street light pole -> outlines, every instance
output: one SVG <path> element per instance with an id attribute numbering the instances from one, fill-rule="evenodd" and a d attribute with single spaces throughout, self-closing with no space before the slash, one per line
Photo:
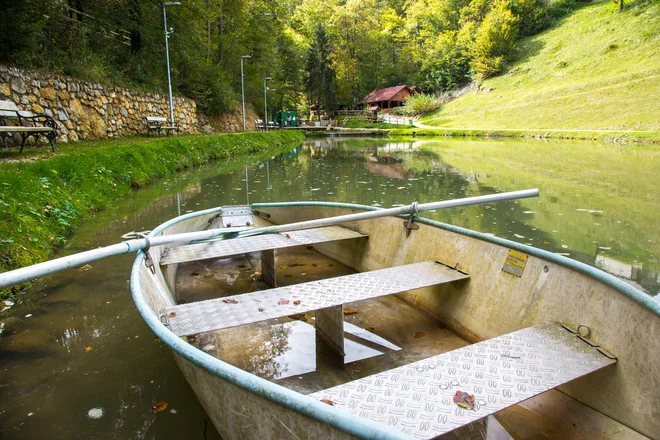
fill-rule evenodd
<path id="1" fill-rule="evenodd" d="M 167 71 L 169 94 L 170 123 L 173 128 L 175 126 L 174 117 L 171 79 L 170 68 L 169 49 L 168 42 L 170 34 L 174 31 L 172 30 L 174 29 L 168 30 L 167 25 L 166 11 L 166 7 L 171 6 L 179 6 L 181 2 L 164 2 L 163 5 L 164 27 L 165 38 L 166 48 Z"/>
<path id="2" fill-rule="evenodd" d="M 270 77 L 265 77 L 264 80 L 264 131 L 267 131 L 267 84 L 266 86 L 267 81 L 273 79 Z"/>
<path id="3" fill-rule="evenodd" d="M 243 55 L 240 60 L 241 64 L 241 77 L 242 99 L 242 113 L 243 131 L 247 130 L 246 129 L 245 108 L 244 84 L 244 74 L 243 59 L 247 59 L 252 57 L 248 55 Z"/>

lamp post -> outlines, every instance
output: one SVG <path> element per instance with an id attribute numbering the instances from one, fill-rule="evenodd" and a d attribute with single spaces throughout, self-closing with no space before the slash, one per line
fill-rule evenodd
<path id="1" fill-rule="evenodd" d="M 244 55 L 242 56 L 241 57 L 241 77 L 242 99 L 242 113 L 243 131 L 247 130 L 246 129 L 245 108 L 244 84 L 244 74 L 243 59 L 247 59 L 252 57 L 248 55 Z"/>
<path id="2" fill-rule="evenodd" d="M 265 77 L 264 80 L 264 131 L 267 131 L 267 89 L 268 91 L 267 85 L 267 81 L 273 79 L 270 77 Z"/>
<path id="3" fill-rule="evenodd" d="M 166 8 L 169 6 L 179 6 L 181 2 L 164 2 L 163 5 L 164 27 L 165 38 L 166 48 L 167 71 L 169 94 L 170 123 L 173 127 L 175 126 L 174 119 L 171 78 L 170 69 L 169 49 L 168 42 L 170 34 L 174 31 L 172 27 L 169 31 L 167 27 Z"/>

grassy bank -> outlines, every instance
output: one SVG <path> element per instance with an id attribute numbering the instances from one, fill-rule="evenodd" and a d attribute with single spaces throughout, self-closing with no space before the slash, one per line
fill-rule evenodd
<path id="1" fill-rule="evenodd" d="M 623 13 L 618 12 L 618 6 L 607 0 L 592 3 L 587 3 L 548 31 L 521 41 L 517 59 L 503 75 L 484 81 L 478 93 L 470 93 L 446 105 L 422 119 L 422 124 L 455 129 L 474 128 L 475 132 L 502 129 L 530 129 L 569 132 L 573 130 L 660 131 L 660 60 L 658 49 L 660 42 L 660 2 L 644 0 L 628 3 Z"/>
<path id="2" fill-rule="evenodd" d="M 142 138 L 88 142 L 64 146 L 54 155 L 34 150 L 22 161 L 0 161 L 0 272 L 44 261 L 64 242 L 78 222 L 109 206 L 119 198 L 133 190 L 179 170 L 240 155 L 252 155 L 303 140 L 303 135 L 298 132 L 284 131 L 266 134 L 262 133 L 184 136 L 156 138 Z"/>
<path id="3" fill-rule="evenodd" d="M 546 130 L 524 129 L 475 129 L 457 128 L 453 129 L 447 128 L 415 128 L 414 136 L 425 137 L 441 137 L 445 136 L 458 137 L 516 138 L 557 139 L 598 141 L 614 143 L 660 143 L 660 132 L 630 132 L 586 130 Z M 413 129 L 394 129 L 389 131 L 389 136 L 413 136 Z"/>

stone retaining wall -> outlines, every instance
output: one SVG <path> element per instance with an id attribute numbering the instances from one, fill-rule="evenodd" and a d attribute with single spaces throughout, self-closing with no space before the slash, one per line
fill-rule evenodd
<path id="1" fill-rule="evenodd" d="M 169 120 L 168 95 L 141 92 L 85 82 L 67 77 L 34 71 L 29 71 L 0 65 L 0 100 L 10 100 L 16 103 L 19 109 L 46 114 L 53 117 L 58 123 L 59 133 L 58 141 L 89 139 L 135 135 L 142 135 L 146 133 L 145 116 L 163 116 Z M 194 133 L 200 129 L 196 104 L 192 99 L 175 97 L 173 101 L 175 109 L 175 120 L 181 132 Z"/>

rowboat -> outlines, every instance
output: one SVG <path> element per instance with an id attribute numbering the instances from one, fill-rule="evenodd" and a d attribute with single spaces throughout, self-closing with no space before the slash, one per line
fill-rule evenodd
<path id="1" fill-rule="evenodd" d="M 225 228 L 234 238 L 181 241 L 162 246 L 147 246 L 138 253 L 131 274 L 131 292 L 140 315 L 168 348 L 223 439 L 305 438 L 589 438 L 660 438 L 660 419 L 657 414 L 660 391 L 660 305 L 643 292 L 602 271 L 553 253 L 422 217 L 413 205 L 409 213 L 368 218 L 377 208 L 351 204 L 320 202 L 293 202 L 221 207 L 179 216 L 155 228 L 147 238 L 153 241 L 181 234 Z"/>
<path id="2" fill-rule="evenodd" d="M 421 214 L 431 210 L 539 196 L 535 189 L 384 209 L 354 204 L 319 202 L 267 203 L 220 207 L 176 217 L 141 237 L 0 274 L 0 289 L 114 255 L 138 252 L 131 274 L 131 291 L 138 311 L 159 339 L 165 343 L 223 439 L 275 438 L 458 438 L 493 439 L 516 438 L 660 438 L 660 421 L 656 410 L 660 397 L 659 302 L 625 282 L 595 268 L 540 249 L 424 218 Z"/>

